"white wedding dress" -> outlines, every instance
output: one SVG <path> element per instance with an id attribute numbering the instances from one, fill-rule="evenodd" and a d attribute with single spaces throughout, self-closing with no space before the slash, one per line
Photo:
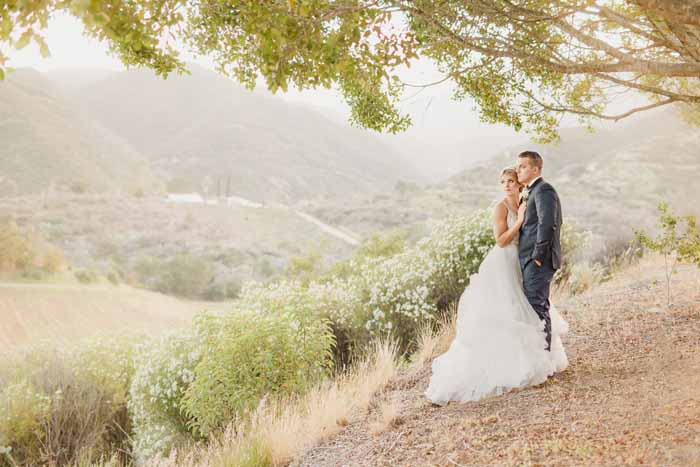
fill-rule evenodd
<path id="1" fill-rule="evenodd" d="M 455 338 L 448 351 L 434 360 L 432 364 L 432 376 L 425 395 L 433 403 L 443 405 L 450 401 L 472 401 L 493 395 L 499 395 L 512 388 L 519 388 L 542 383 L 551 375 L 566 368 L 568 361 L 560 336 L 568 332 L 568 325 L 554 307 L 550 307 L 552 326 L 551 352 L 546 350 L 546 342 L 543 323 L 525 297 L 522 286 L 522 275 L 518 258 L 517 236 L 515 241 L 503 248 L 496 246 L 487 255 L 480 267 L 478 273 L 471 276 L 469 284 L 459 300 Z M 508 209 L 508 227 L 512 226 L 518 216 Z"/>

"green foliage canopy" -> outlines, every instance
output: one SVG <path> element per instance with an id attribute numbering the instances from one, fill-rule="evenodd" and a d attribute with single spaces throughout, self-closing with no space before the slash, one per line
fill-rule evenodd
<path id="1" fill-rule="evenodd" d="M 108 42 L 112 51 L 127 65 L 149 66 L 161 74 L 185 70 L 173 45 L 178 40 L 217 61 L 220 71 L 252 87 L 260 76 L 273 92 L 294 86 L 300 89 L 337 86 L 351 108 L 352 122 L 379 131 L 398 132 L 410 125 L 410 119 L 397 108 L 407 84 L 401 80 L 401 71 L 419 56 L 433 60 L 444 74 L 442 81 L 453 81 L 457 100 L 469 97 L 477 104 L 485 121 L 505 123 L 517 129 L 525 128 L 545 140 L 555 139 L 562 114 L 574 113 L 586 124 L 595 119 L 619 120 L 642 110 L 682 102 L 693 121 L 700 103 L 700 0 L 376 0 L 145 0 L 46 0 L 30 2 L 11 0 L 0 7 L 0 40 L 20 48 L 34 40 L 46 54 L 49 48 L 39 33 L 53 13 L 64 10 L 83 20 L 89 35 Z M 650 103 L 615 114 L 606 113 L 612 94 L 631 90 L 649 95 Z"/>

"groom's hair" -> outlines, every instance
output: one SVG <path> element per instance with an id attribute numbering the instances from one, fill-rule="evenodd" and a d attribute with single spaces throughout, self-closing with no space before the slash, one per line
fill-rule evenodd
<path id="1" fill-rule="evenodd" d="M 542 171 L 543 164 L 543 160 L 539 153 L 532 151 L 524 151 L 518 155 L 518 158 L 525 158 L 529 159 L 531 165 L 538 167 Z"/>

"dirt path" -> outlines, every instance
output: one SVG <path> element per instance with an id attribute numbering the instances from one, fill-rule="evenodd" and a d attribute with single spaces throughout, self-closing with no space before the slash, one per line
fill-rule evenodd
<path id="1" fill-rule="evenodd" d="M 371 411 L 330 441 L 309 451 L 294 466 L 446 466 L 523 465 L 538 466 L 641 465 L 700 466 L 700 284 L 696 267 L 682 266 L 672 281 L 677 302 L 670 311 L 663 311 L 664 283 L 661 266 L 646 262 L 588 293 L 557 304 L 572 328 L 565 342 L 570 361 L 569 369 L 541 385 L 474 403 L 451 404 L 444 408 L 431 406 L 422 396 L 430 376 L 429 365 L 416 375 L 403 375 L 377 399 L 392 399 L 400 405 L 399 415 L 390 428 L 379 434 L 371 434 L 369 426 L 378 416 Z"/>

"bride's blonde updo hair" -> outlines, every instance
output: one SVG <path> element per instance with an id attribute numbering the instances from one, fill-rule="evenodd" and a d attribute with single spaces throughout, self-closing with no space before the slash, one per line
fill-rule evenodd
<path id="1" fill-rule="evenodd" d="M 518 176 L 515 167 L 510 166 L 503 169 L 502 170 L 500 176 L 501 178 L 506 175 L 513 178 L 515 181 L 519 183 L 518 180 Z"/>

